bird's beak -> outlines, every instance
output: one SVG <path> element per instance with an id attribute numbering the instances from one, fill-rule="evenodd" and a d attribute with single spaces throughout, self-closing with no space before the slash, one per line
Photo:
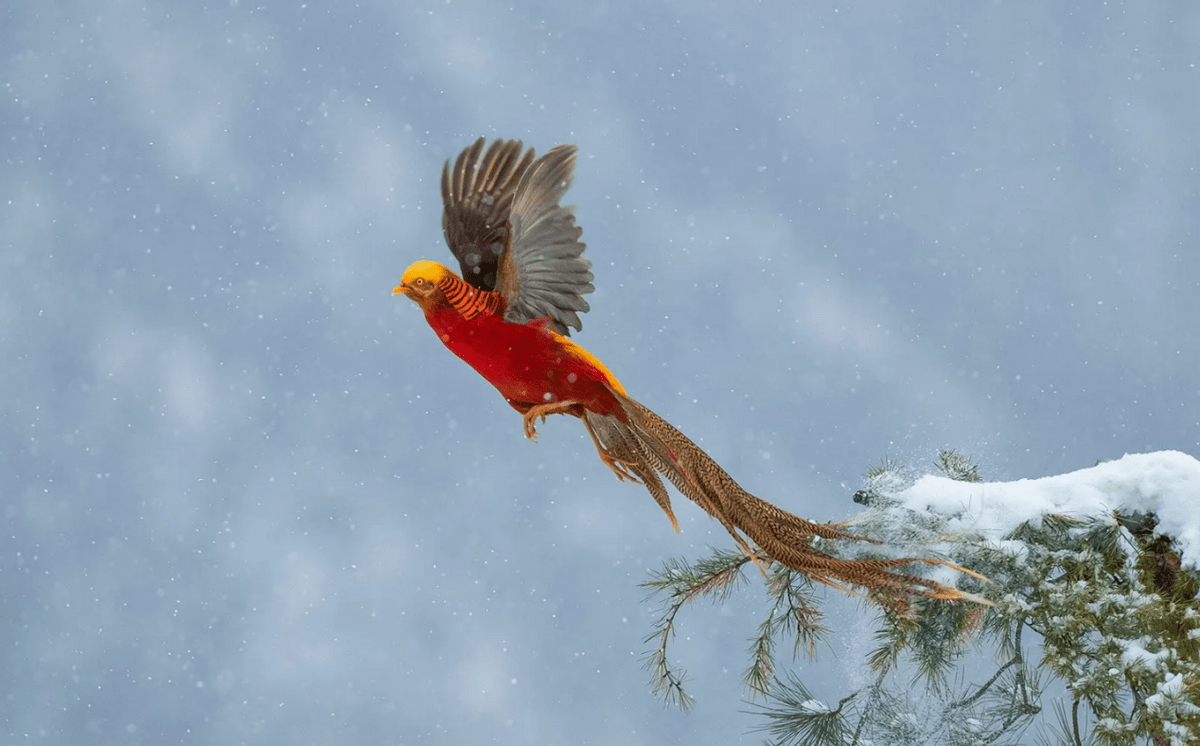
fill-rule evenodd
<path id="1" fill-rule="evenodd" d="M 402 294 L 408 295 L 409 287 L 402 282 L 393 289 L 393 295 Z"/>

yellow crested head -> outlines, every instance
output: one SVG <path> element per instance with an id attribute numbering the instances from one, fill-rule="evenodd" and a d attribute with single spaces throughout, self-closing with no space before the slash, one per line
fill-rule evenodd
<path id="1" fill-rule="evenodd" d="M 400 284 L 394 288 L 393 294 L 403 294 L 415 302 L 427 313 L 447 303 L 446 289 L 466 285 L 455 273 L 443 265 L 432 261 L 423 260 L 414 263 L 404 272 Z"/>
<path id="2" fill-rule="evenodd" d="M 412 291 L 422 289 L 426 287 L 436 287 L 446 276 L 452 276 L 453 272 L 443 265 L 429 260 L 421 260 L 414 263 L 407 268 L 402 276 L 400 284 L 394 288 L 393 293 L 411 295 Z"/>

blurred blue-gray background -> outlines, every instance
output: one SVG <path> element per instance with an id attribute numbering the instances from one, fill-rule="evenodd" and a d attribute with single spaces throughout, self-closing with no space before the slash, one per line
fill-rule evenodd
<path id="1" fill-rule="evenodd" d="M 8 4 L 0 14 L 0 340 L 3 429 L 0 433 L 0 742 L 61 744 L 470 743 L 631 744 L 759 742 L 738 681 L 762 600 L 753 582 L 727 606 L 690 611 L 674 648 L 700 702 L 690 716 L 662 706 L 649 692 L 641 660 L 654 612 L 638 584 L 665 559 L 732 545 L 720 526 L 679 497 L 680 536 L 641 488 L 615 482 L 574 419 L 551 419 L 536 446 L 522 438 L 519 418 L 483 380 L 439 345 L 413 304 L 389 293 L 411 260 L 449 258 L 440 236 L 440 165 L 478 136 L 520 138 L 541 152 L 562 141 L 579 145 L 574 203 L 598 288 L 578 339 L 607 364 L 634 395 L 693 437 L 750 490 L 814 520 L 845 520 L 862 470 L 888 456 L 924 470 L 942 445 L 974 455 L 988 480 L 1059 474 L 1128 452 L 1200 449 L 1200 255 L 1200 8 L 1192 3 L 789 3 L 320 2 L 277 4 L 60 0 Z M 853 645 L 835 636 L 801 672 L 837 687 L 859 661 Z M 861 620 L 834 618 L 850 634 Z"/>

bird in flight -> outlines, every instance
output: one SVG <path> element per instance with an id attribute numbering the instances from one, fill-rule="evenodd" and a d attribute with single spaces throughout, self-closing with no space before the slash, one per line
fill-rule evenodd
<path id="1" fill-rule="evenodd" d="M 621 383 L 596 357 L 569 338 L 570 328 L 581 330 L 580 314 L 590 309 L 583 296 L 593 291 L 591 262 L 582 256 L 585 248 L 572 208 L 559 205 L 572 180 L 576 148 L 560 144 L 538 159 L 517 140 L 495 141 L 485 149 L 482 137 L 445 165 L 441 177 L 444 234 L 462 275 L 439 263 L 422 259 L 409 266 L 393 292 L 414 300 L 443 345 L 482 375 L 524 418 L 524 435 L 536 441 L 536 422 L 556 413 L 580 418 L 604 464 L 619 478 L 644 485 L 678 532 L 679 528 L 662 476 L 719 522 L 757 566 L 775 560 L 813 580 L 851 592 L 851 587 L 939 599 L 963 599 L 986 603 L 983 599 L 922 577 L 897 572 L 893 568 L 918 563 L 941 565 L 981 578 L 978 574 L 938 559 L 840 559 L 816 549 L 813 537 L 878 542 L 846 532 L 839 524 L 809 522 L 747 492 L 708 455 L 673 426 L 628 395 Z"/>

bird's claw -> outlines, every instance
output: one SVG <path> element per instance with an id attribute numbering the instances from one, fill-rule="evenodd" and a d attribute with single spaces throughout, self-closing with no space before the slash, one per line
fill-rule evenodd
<path id="1" fill-rule="evenodd" d="M 546 418 L 545 414 L 539 415 L 535 414 L 531 416 L 528 413 L 524 418 L 523 428 L 525 436 L 532 442 L 536 443 L 538 434 L 535 423 L 539 416 L 544 423 Z"/>
<path id="2" fill-rule="evenodd" d="M 525 436 L 531 441 L 536 442 L 537 436 L 536 422 L 539 417 L 543 423 L 549 414 L 573 414 L 577 416 L 582 416 L 582 407 L 579 403 L 572 400 L 564 400 L 531 406 L 524 414 L 524 421 L 523 425 Z"/>
<path id="3" fill-rule="evenodd" d="M 630 481 L 636 484 L 643 484 L 642 480 L 630 471 L 629 466 L 635 465 L 630 462 L 615 458 L 611 456 L 603 451 L 598 451 L 602 462 L 615 474 L 619 481 Z"/>

